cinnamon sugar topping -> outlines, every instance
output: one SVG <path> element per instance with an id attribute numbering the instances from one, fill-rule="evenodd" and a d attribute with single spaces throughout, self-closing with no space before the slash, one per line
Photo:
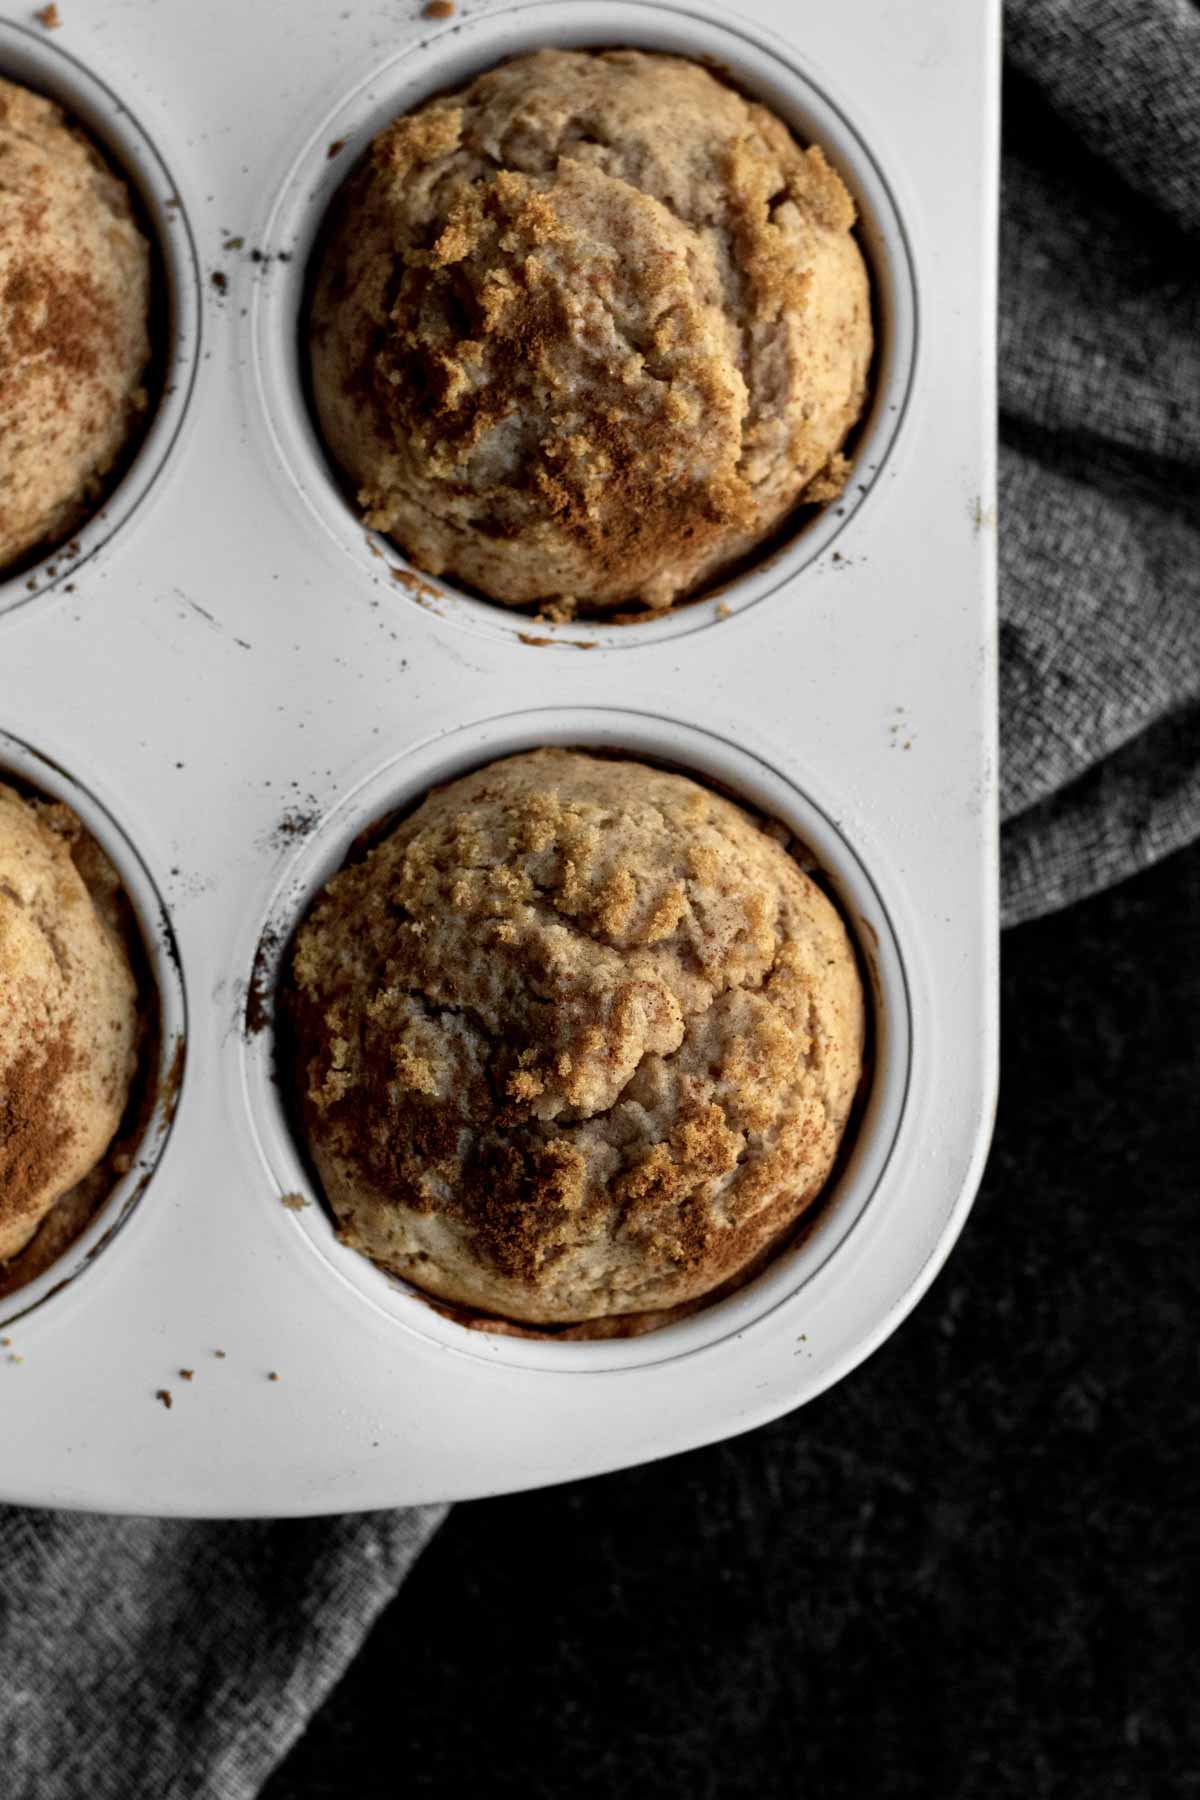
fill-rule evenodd
<path id="1" fill-rule="evenodd" d="M 295 1042 L 294 1074 L 309 1145 L 345 1241 L 444 1299 L 523 1321 L 554 1324 L 689 1305 L 753 1265 L 817 1196 L 833 1162 L 860 1074 L 864 1003 L 853 953 L 835 910 L 775 839 L 738 808 L 686 779 L 629 762 L 544 750 L 494 764 L 435 793 L 393 833 L 330 882 L 297 936 L 288 1006 Z"/>
<path id="2" fill-rule="evenodd" d="M 692 63 L 638 52 L 541 52 L 512 61 L 386 127 L 344 193 L 316 283 L 311 324 L 314 389 L 323 429 L 372 527 L 390 533 L 420 569 L 456 575 L 497 600 L 567 613 L 668 605 L 750 551 L 798 501 L 826 500 L 845 480 L 840 450 L 862 407 L 871 346 L 869 295 L 848 193 L 817 147 L 802 150 L 781 123 Z"/>

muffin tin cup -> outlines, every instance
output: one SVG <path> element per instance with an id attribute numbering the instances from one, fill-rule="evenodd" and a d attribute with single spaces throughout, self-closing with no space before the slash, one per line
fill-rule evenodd
<path id="1" fill-rule="evenodd" d="M 268 1177 L 259 1186 L 264 1195 L 291 1194 L 309 1203 L 289 1210 L 295 1228 L 352 1289 L 400 1324 L 448 1348 L 525 1368 L 579 1372 L 641 1368 L 714 1345 L 797 1297 L 846 1240 L 879 1190 L 902 1131 L 912 1076 L 913 1035 L 912 988 L 897 928 L 898 896 L 888 897 L 818 802 L 765 760 L 697 725 L 624 708 L 536 709 L 477 722 L 407 750 L 358 783 L 322 821 L 284 871 L 245 978 L 250 1018 L 244 1037 L 247 1104 Z M 541 745 L 566 745 L 662 764 L 709 783 L 769 819 L 784 823 L 840 909 L 857 946 L 872 1017 L 872 1054 L 858 1113 L 836 1176 L 807 1219 L 800 1243 L 773 1256 L 768 1269 L 732 1295 L 646 1334 L 586 1341 L 489 1334 L 452 1319 L 411 1287 L 340 1243 L 292 1128 L 279 1075 L 271 1001 L 286 970 L 293 934 L 319 888 L 340 867 L 359 833 L 390 814 L 409 810 L 430 790 L 487 762 Z"/>
<path id="2" fill-rule="evenodd" d="M 967 1214 L 986 1148 L 995 1093 L 997 884 L 993 427 L 998 10 L 942 0 L 895 18 L 866 0 L 801 17 L 777 0 L 738 0 L 730 7 L 474 0 L 443 26 L 341 0 L 295 14 L 166 1 L 75 13 L 51 36 L 0 20 L 0 71 L 59 98 L 132 177 L 161 244 L 168 288 L 167 393 L 132 466 L 79 545 L 0 587 L 0 768 L 70 802 L 114 860 L 143 922 L 163 1008 L 163 1074 L 186 1031 L 187 1074 L 167 1140 L 165 1111 L 146 1134 L 139 1168 L 44 1283 L 0 1304 L 13 1345 L 0 1356 L 0 1500 L 191 1516 L 303 1514 L 495 1493 L 612 1469 L 728 1436 L 812 1399 L 872 1352 L 933 1280 Z M 584 1341 L 505 1337 L 466 1328 L 337 1243 L 275 1085 L 270 1002 L 289 933 L 361 828 L 469 767 L 541 742 L 600 747 L 691 771 L 789 826 L 813 854 L 855 937 L 872 992 L 876 1044 L 868 1098 L 832 1189 L 796 1242 L 737 1293 L 643 1337 Z M 648 46 L 703 57 L 825 146 L 858 198 L 879 301 L 881 359 L 848 493 L 722 593 L 645 624 L 545 626 L 419 577 L 357 522 L 311 431 L 297 336 L 307 257 L 332 194 L 374 129 L 397 110 L 536 43 Z"/>
<path id="3" fill-rule="evenodd" d="M 253 303 L 254 385 L 250 415 L 267 423 L 269 439 L 263 450 L 285 484 L 300 529 L 318 526 L 365 572 L 378 557 L 417 578 L 408 590 L 467 630 L 512 639 L 534 632 L 548 644 L 627 649 L 678 638 L 778 592 L 836 544 L 851 551 L 855 525 L 900 433 L 917 373 L 918 307 L 915 268 L 901 212 L 881 162 L 825 80 L 802 68 L 785 41 L 681 7 L 638 0 L 527 0 L 468 17 L 372 68 L 320 121 L 300 148 L 259 234 L 274 265 L 271 278 L 257 286 Z M 436 94 L 462 85 L 497 62 L 540 47 L 601 48 L 616 45 L 703 59 L 749 97 L 774 108 L 804 141 L 823 145 L 854 196 L 859 214 L 858 237 L 871 271 L 877 345 L 867 411 L 853 438 L 854 476 L 837 503 L 802 510 L 795 526 L 778 532 L 767 550 L 700 600 L 623 624 L 583 618 L 563 625 L 530 620 L 530 609 L 510 611 L 416 570 L 384 536 L 365 531 L 349 495 L 323 449 L 310 405 L 303 338 L 308 272 L 329 207 L 349 173 L 383 124 Z"/>
<path id="4" fill-rule="evenodd" d="M 141 1071 L 149 1090 L 145 1123 L 131 1155 L 131 1165 L 103 1199 L 83 1231 L 50 1267 L 0 1300 L 0 1333 L 11 1329 L 40 1309 L 67 1306 L 75 1283 L 129 1225 L 136 1208 L 146 1196 L 166 1144 L 181 1095 L 186 1053 L 186 997 L 174 933 L 154 879 L 141 855 L 102 800 L 43 753 L 0 730 L 0 785 L 16 781 L 47 799 L 66 802 L 114 865 L 135 914 L 157 1003 L 156 1037 L 152 1064 Z"/>

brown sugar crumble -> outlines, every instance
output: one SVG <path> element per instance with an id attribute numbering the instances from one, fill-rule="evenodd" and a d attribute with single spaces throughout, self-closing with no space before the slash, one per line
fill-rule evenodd
<path id="1" fill-rule="evenodd" d="M 548 601 L 598 615 L 629 606 L 658 612 L 739 566 L 801 507 L 824 503 L 841 491 L 849 467 L 840 450 L 863 408 L 871 355 L 869 285 L 849 194 L 817 146 L 801 147 L 778 119 L 687 59 L 634 51 L 543 51 L 514 59 L 387 125 L 344 190 L 317 269 L 310 314 L 313 395 L 321 429 L 369 524 L 431 575 L 457 579 L 496 602 L 546 611 Z M 479 172 L 482 145 L 493 146 L 488 172 Z M 450 16 L 435 0 L 425 16 Z"/>
<path id="2" fill-rule="evenodd" d="M 60 29 L 63 21 L 58 6 L 51 3 L 35 11 L 34 16 L 35 20 L 47 31 Z"/>
<path id="3" fill-rule="evenodd" d="M 268 926 L 259 942 L 245 998 L 243 1021 L 244 1035 L 248 1038 L 256 1036 L 269 1026 L 272 1015 L 273 994 L 269 966 L 280 941 L 280 933 L 277 927 Z"/>
<path id="4" fill-rule="evenodd" d="M 94 146 L 51 101 L 0 76 L 0 151 L 5 173 L 0 188 L 0 237 L 3 241 L 3 352 L 0 356 L 0 432 L 6 450 L 4 504 L 0 511 L 0 565 L 6 566 L 73 533 L 107 488 L 150 411 L 143 379 L 151 352 L 148 332 L 150 251 L 136 224 L 128 191 Z M 44 30 L 55 30 L 63 23 L 55 5 L 33 13 Z"/>
<path id="5" fill-rule="evenodd" d="M 31 793 L 27 797 L 0 782 L 0 992 L 9 1004 L 0 1023 L 0 1295 L 17 1291 L 60 1257 L 128 1169 L 154 1100 L 154 1009 L 140 988 L 138 959 L 118 875 L 69 807 Z M 38 944 L 56 981 L 44 983 L 36 976 Z M 90 983 L 75 976 L 90 970 Z"/>

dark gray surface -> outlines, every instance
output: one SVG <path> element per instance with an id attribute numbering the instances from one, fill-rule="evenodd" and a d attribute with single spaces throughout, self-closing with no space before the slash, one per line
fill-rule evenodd
<path id="1" fill-rule="evenodd" d="M 419 1795 L 793 1797 L 845 1800 L 1117 1800 L 1200 1793 L 1200 1717 L 1194 1704 L 1195 1574 L 1200 1562 L 1200 1397 L 1196 1388 L 1200 1147 L 1200 845 L 1101 897 L 1005 937 L 1003 1086 L 997 1133 L 981 1195 L 958 1250 L 915 1315 L 869 1364 L 813 1406 L 736 1442 L 600 1481 L 456 1508 L 332 1699 L 266 1789 L 266 1800 Z"/>

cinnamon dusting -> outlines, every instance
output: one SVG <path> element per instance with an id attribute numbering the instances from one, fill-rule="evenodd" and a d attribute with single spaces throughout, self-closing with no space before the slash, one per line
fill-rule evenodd
<path id="1" fill-rule="evenodd" d="M 871 351 L 870 303 L 849 194 L 818 148 L 801 149 L 780 121 L 692 62 L 643 52 L 542 52 L 513 60 L 387 126 L 344 192 L 318 274 L 311 319 L 314 394 L 329 446 L 352 482 L 365 519 L 433 575 L 451 574 L 492 598 L 557 616 L 627 607 L 658 611 L 716 579 L 766 540 L 798 505 L 826 501 L 846 479 L 842 447 L 862 408 Z M 482 147 L 520 143 L 519 167 L 500 166 Z"/>

